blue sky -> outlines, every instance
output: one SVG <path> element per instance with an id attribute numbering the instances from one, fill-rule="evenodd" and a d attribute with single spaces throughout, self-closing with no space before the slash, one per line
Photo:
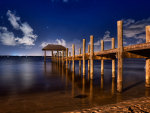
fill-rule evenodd
<path id="1" fill-rule="evenodd" d="M 121 0 L 60 0 L 1 0 L 0 3 L 0 55 L 42 55 L 42 47 L 49 43 L 61 44 L 67 47 L 71 50 L 72 43 L 74 43 L 77 51 L 80 46 L 82 49 L 82 39 L 85 38 L 88 45 L 89 41 L 89 36 L 94 34 L 95 50 L 96 51 L 100 50 L 100 40 L 104 39 L 105 43 L 105 49 L 110 49 L 110 39 L 115 36 L 116 46 L 117 48 L 117 37 L 116 39 L 117 31 L 117 20 L 123 20 L 124 22 L 123 29 L 124 27 L 124 46 L 134 44 L 141 43 L 145 42 L 145 26 L 150 24 L 150 6 L 149 8 L 150 0 Z"/>

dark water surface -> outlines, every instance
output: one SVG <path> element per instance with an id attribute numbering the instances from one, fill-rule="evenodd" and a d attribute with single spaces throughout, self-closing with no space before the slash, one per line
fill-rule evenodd
<path id="1" fill-rule="evenodd" d="M 60 112 L 69 111 L 97 106 L 119 102 L 124 100 L 128 100 L 133 98 L 145 96 L 149 96 L 150 92 L 150 89 L 145 88 L 145 59 L 124 59 L 123 80 L 123 93 L 117 93 L 116 88 L 116 78 L 112 79 L 111 61 L 104 61 L 104 75 L 105 76 L 101 77 L 100 70 L 100 61 L 94 61 L 94 79 L 92 80 L 89 79 L 89 74 L 87 70 L 87 63 L 86 66 L 86 73 L 85 77 L 79 74 L 78 60 L 75 64 L 75 73 L 72 73 L 70 66 L 68 70 L 60 65 L 50 62 L 50 60 L 45 64 L 43 61 L 43 57 L 0 57 L 0 113 L 10 112 L 17 113 L 21 112 L 22 113 L 34 113 L 32 112 L 39 113 L 51 112 L 53 113 Z M 117 64 L 116 67 L 117 70 Z"/>

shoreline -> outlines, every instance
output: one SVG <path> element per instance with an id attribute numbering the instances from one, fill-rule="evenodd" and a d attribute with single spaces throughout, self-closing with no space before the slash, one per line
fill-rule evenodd
<path id="1" fill-rule="evenodd" d="M 150 111 L 150 97 L 141 97 L 139 98 L 135 98 L 130 100 L 126 100 L 115 104 L 110 104 L 101 106 L 97 106 L 92 108 L 86 109 L 78 110 L 67 112 L 62 112 L 65 113 L 110 113 L 108 112 L 113 113 L 119 112 L 128 113 L 135 113 L 133 112 L 140 113 L 149 113 Z"/>

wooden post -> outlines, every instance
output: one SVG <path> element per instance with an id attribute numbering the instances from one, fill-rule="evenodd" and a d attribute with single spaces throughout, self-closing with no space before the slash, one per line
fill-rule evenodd
<path id="1" fill-rule="evenodd" d="M 59 51 L 57 51 L 57 65 L 59 62 Z"/>
<path id="2" fill-rule="evenodd" d="M 62 50 L 62 67 L 64 64 L 64 50 Z"/>
<path id="3" fill-rule="evenodd" d="M 79 60 L 79 75 L 81 75 L 81 60 Z M 81 48 L 79 48 L 79 54 L 81 54 Z"/>
<path id="4" fill-rule="evenodd" d="M 115 76 L 115 59 L 113 59 L 112 62 L 112 78 L 116 77 Z M 112 49 L 115 49 L 115 40 L 116 39 L 112 38 Z"/>
<path id="5" fill-rule="evenodd" d="M 118 56 L 117 54 L 118 58 L 118 68 L 117 83 L 117 90 L 118 92 L 122 92 L 122 87 L 123 89 L 122 83 L 123 79 L 122 81 L 123 69 L 123 21 L 119 21 L 117 22 L 117 26 L 118 30 L 117 28 L 118 36 Z"/>
<path id="6" fill-rule="evenodd" d="M 59 64 L 61 64 L 61 52 L 59 52 Z"/>
<path id="7" fill-rule="evenodd" d="M 85 75 L 85 39 L 83 39 L 83 55 L 82 53 L 83 57 L 83 75 Z"/>
<path id="8" fill-rule="evenodd" d="M 150 58 L 147 58 L 146 61 L 146 81 L 145 85 L 146 87 L 150 87 Z M 146 43 L 150 42 L 150 26 L 146 26 Z"/>
<path id="9" fill-rule="evenodd" d="M 72 67 L 70 66 L 71 64 L 71 60 L 69 60 L 69 67 Z M 69 57 L 71 57 L 71 52 L 69 52 Z"/>
<path id="10" fill-rule="evenodd" d="M 53 51 L 51 51 L 52 55 L 51 59 L 53 63 Z"/>
<path id="11" fill-rule="evenodd" d="M 66 68 L 68 68 L 68 48 L 66 48 Z"/>
<path id="12" fill-rule="evenodd" d="M 101 75 L 104 75 L 104 60 L 102 58 L 101 63 Z M 101 40 L 101 51 L 104 51 L 104 42 L 105 41 Z"/>
<path id="13" fill-rule="evenodd" d="M 88 60 L 88 72 L 90 72 L 90 60 Z M 90 55 L 90 45 L 88 45 L 88 52 Z"/>
<path id="14" fill-rule="evenodd" d="M 90 38 L 90 79 L 93 79 L 93 70 L 94 72 L 93 66 L 93 62 L 94 50 L 93 37 L 93 35 L 91 35 Z"/>
<path id="15" fill-rule="evenodd" d="M 72 69 L 73 73 L 75 70 L 75 66 L 74 62 L 75 56 L 75 46 L 76 45 L 72 44 Z"/>
<path id="16" fill-rule="evenodd" d="M 46 62 L 46 49 L 44 52 L 44 62 Z"/>

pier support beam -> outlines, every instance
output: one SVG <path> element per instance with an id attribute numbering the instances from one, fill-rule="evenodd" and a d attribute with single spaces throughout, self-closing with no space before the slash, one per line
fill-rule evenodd
<path id="1" fill-rule="evenodd" d="M 62 68 L 64 65 L 64 50 L 62 50 Z"/>
<path id="2" fill-rule="evenodd" d="M 150 58 L 147 58 L 146 61 L 146 81 L 145 85 L 146 87 L 150 87 Z M 146 43 L 150 42 L 150 26 L 146 26 Z"/>
<path id="3" fill-rule="evenodd" d="M 88 60 L 88 72 L 90 72 L 90 60 Z M 88 45 L 88 52 L 90 55 L 90 45 Z"/>
<path id="4" fill-rule="evenodd" d="M 61 52 L 59 52 L 59 66 L 61 63 Z"/>
<path id="5" fill-rule="evenodd" d="M 72 44 L 72 70 L 74 73 L 75 69 L 75 46 L 76 45 Z"/>
<path id="6" fill-rule="evenodd" d="M 83 57 L 82 56 L 83 59 L 83 75 L 85 75 L 85 39 L 83 39 L 83 55 L 82 53 Z"/>
<path id="7" fill-rule="evenodd" d="M 68 48 L 66 48 L 66 68 L 68 68 Z"/>
<path id="8" fill-rule="evenodd" d="M 44 52 L 44 62 L 46 62 L 46 49 Z"/>
<path id="9" fill-rule="evenodd" d="M 115 59 L 113 59 L 112 62 L 112 78 L 116 77 L 115 76 Z M 112 49 L 115 49 L 115 40 L 116 39 L 112 38 Z"/>
<path id="10" fill-rule="evenodd" d="M 81 60 L 79 60 L 79 75 L 81 75 Z M 81 48 L 79 48 L 79 54 L 81 54 Z"/>
<path id="11" fill-rule="evenodd" d="M 101 75 L 104 75 L 104 60 L 102 58 L 101 63 Z M 104 42 L 105 41 L 101 40 L 101 51 L 104 51 Z"/>
<path id="12" fill-rule="evenodd" d="M 69 60 L 69 68 L 71 68 L 71 60 Z M 71 52 L 69 52 L 69 57 L 71 57 Z"/>
<path id="13" fill-rule="evenodd" d="M 93 72 L 94 70 L 93 63 L 94 49 L 93 39 L 93 35 L 91 35 L 90 38 L 90 79 L 93 79 Z"/>
<path id="14" fill-rule="evenodd" d="M 53 63 L 53 59 L 54 55 L 53 56 L 53 51 L 51 51 L 52 56 L 51 59 Z"/>
<path id="15" fill-rule="evenodd" d="M 59 62 L 59 51 L 57 51 L 57 65 Z"/>
<path id="16" fill-rule="evenodd" d="M 118 66 L 117 81 L 117 90 L 118 92 L 122 92 L 123 86 L 122 87 L 123 76 L 122 78 L 123 74 L 123 21 L 118 21 L 117 24 L 118 40 L 118 56 L 117 54 L 118 60 Z"/>

